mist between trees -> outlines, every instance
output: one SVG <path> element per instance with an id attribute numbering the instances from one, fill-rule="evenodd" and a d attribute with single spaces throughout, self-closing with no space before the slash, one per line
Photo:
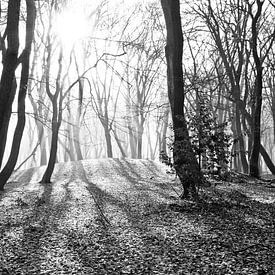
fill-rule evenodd
<path id="1" fill-rule="evenodd" d="M 262 173 L 270 172 L 274 174 L 275 112 L 274 25 L 275 7 L 271 0 L 241 1 L 236 0 L 222 1 L 132 1 L 92 1 L 53 1 L 16 0 L 1 2 L 1 48 L 2 58 L 0 92 L 0 186 L 4 186 L 14 170 L 43 165 L 47 166 L 42 182 L 49 182 L 55 163 L 93 158 L 119 157 L 159 159 L 160 154 L 174 159 L 175 168 L 182 181 L 188 176 L 191 184 L 202 179 L 190 175 L 210 166 L 222 166 L 223 170 L 234 169 L 257 177 Z M 217 153 L 207 147 L 201 131 L 210 131 L 209 137 L 217 134 L 218 129 L 228 136 L 226 159 L 217 158 Z M 206 115 L 212 123 L 200 123 Z M 206 159 L 212 159 L 212 164 L 208 165 Z"/>

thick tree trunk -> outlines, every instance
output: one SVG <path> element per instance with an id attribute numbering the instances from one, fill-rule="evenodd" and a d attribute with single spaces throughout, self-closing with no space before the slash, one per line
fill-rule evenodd
<path id="1" fill-rule="evenodd" d="M 5 111 L 3 114 L 2 119 L 2 123 L 0 127 L 0 166 L 1 168 L 2 164 L 6 146 L 7 136 L 9 126 L 12 110 L 12 104 L 14 100 L 16 92 L 17 86 L 17 82 L 15 78 L 14 78 L 11 90 L 9 95 L 9 99 L 7 103 Z"/>
<path id="2" fill-rule="evenodd" d="M 259 177 L 259 157 L 261 145 L 261 117 L 262 95 L 262 68 L 260 67 L 261 68 L 257 68 L 257 73 L 255 89 L 255 110 L 253 118 L 252 143 L 252 147 L 249 162 L 249 170 L 250 176 L 257 177 Z"/>
<path id="3" fill-rule="evenodd" d="M 193 196 L 197 196 L 196 185 L 200 184 L 202 180 L 202 177 L 199 166 L 192 149 L 184 114 L 184 89 L 182 63 L 183 37 L 181 25 L 180 10 L 180 5 L 179 0 L 161 0 L 162 7 L 164 14 L 166 24 L 167 32 L 166 57 L 167 63 L 168 96 L 171 107 L 174 133 L 174 146 L 173 155 L 175 168 L 183 186 L 184 191 L 181 197 L 184 198 L 188 197 L 190 188 Z"/>
<path id="4" fill-rule="evenodd" d="M 257 11 L 254 17 L 251 13 L 252 21 L 252 36 L 251 43 L 252 51 L 256 69 L 256 74 L 255 85 L 253 93 L 253 98 L 252 103 L 254 103 L 254 110 L 252 120 L 252 148 L 249 161 L 250 171 L 249 169 L 250 176 L 259 177 L 259 158 L 261 143 L 261 116 L 262 98 L 262 94 L 263 82 L 262 77 L 263 71 L 262 66 L 262 62 L 260 59 L 258 52 L 258 42 L 257 44 L 258 36 L 258 28 L 257 30 L 258 21 L 260 18 L 262 10 L 263 2 L 257 0 Z"/>
<path id="5" fill-rule="evenodd" d="M 108 125 L 105 125 L 105 123 L 103 123 L 105 138 L 106 142 L 107 156 L 109 158 L 113 158 L 112 144 L 110 131 Z"/>
<path id="6" fill-rule="evenodd" d="M 29 76 L 29 66 L 30 60 L 31 46 L 33 39 L 36 14 L 35 5 L 33 0 L 26 0 L 27 10 L 26 33 L 26 43 L 24 51 L 22 58 L 22 64 L 20 84 L 19 92 L 18 97 L 18 117 L 17 124 L 15 130 L 12 144 L 11 151 L 8 161 L 3 169 L 0 174 L 0 190 L 3 190 L 4 186 L 11 175 L 14 169 L 17 162 L 20 146 L 25 125 L 25 101 L 27 89 L 28 80 Z"/>
<path id="7" fill-rule="evenodd" d="M 19 26 L 20 4 L 21 0 L 12 0 L 14 1 L 9 1 L 8 6 L 7 25 L 6 29 L 7 37 L 7 50 L 3 49 L 1 50 L 4 52 L 2 61 L 3 63 L 2 73 L 0 83 L 0 167 L 1 167 L 6 144 L 7 132 L 8 127 L 10 119 L 12 108 L 13 103 L 16 90 L 15 71 L 17 67 L 18 63 L 19 37 Z"/>
<path id="8" fill-rule="evenodd" d="M 64 160 L 65 162 L 70 161 L 75 161 L 77 160 L 76 157 L 74 143 L 74 137 L 72 136 L 73 128 L 75 126 L 73 126 L 68 123 L 67 128 L 67 133 L 64 145 L 64 152 L 65 150 L 64 156 Z M 66 154 L 66 151 L 68 151 L 68 154 Z M 67 157 L 68 155 L 68 159 Z"/>
<path id="9" fill-rule="evenodd" d="M 83 157 L 80 145 L 80 123 L 79 118 L 77 118 L 75 123 L 77 124 L 75 125 L 73 125 L 73 138 L 74 146 L 76 154 L 76 159 L 79 160 L 83 160 Z M 79 116 L 78 113 L 77 116 Z"/>

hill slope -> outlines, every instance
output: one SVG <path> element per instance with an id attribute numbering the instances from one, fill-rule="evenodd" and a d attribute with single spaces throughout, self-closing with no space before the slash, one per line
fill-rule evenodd
<path id="1" fill-rule="evenodd" d="M 45 168 L 34 168 L 16 173 L 0 199 L 0 274 L 257 274 L 258 270 L 265 270 L 271 274 L 275 271 L 274 264 L 274 193 L 267 191 L 261 191 L 261 202 L 256 201 L 248 187 L 231 184 L 207 190 L 200 195 L 205 199 L 196 204 L 191 202 L 180 202 L 175 198 L 180 192 L 180 187 L 171 176 L 166 174 L 166 168 L 161 164 L 149 160 L 111 159 L 104 159 L 57 164 L 54 172 L 52 184 L 42 185 L 38 183 Z"/>

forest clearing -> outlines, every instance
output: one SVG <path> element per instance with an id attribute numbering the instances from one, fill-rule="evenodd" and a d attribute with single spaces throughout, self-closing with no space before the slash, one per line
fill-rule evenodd
<path id="1" fill-rule="evenodd" d="M 241 183 L 221 182 L 215 186 L 204 188 L 200 191 L 200 198 L 198 202 L 177 199 L 182 187 L 175 179 L 175 175 L 167 174 L 167 167 L 160 163 L 147 160 L 115 159 L 100 159 L 56 164 L 52 184 L 38 184 L 44 167 L 17 172 L 1 194 L 0 223 L 0 274 L 221 274 L 275 274 L 275 207 L 275 188 L 271 188 L 267 183 L 246 180 Z"/>

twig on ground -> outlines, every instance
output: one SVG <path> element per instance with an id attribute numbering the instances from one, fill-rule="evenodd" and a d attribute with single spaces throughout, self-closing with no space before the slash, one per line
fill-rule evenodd
<path id="1" fill-rule="evenodd" d="M 236 255 L 237 254 L 245 251 L 252 248 L 259 246 L 264 248 L 268 250 L 273 250 L 272 248 L 267 245 L 262 244 L 258 243 L 254 244 L 253 244 L 241 249 L 233 251 Z"/>
<path id="2" fill-rule="evenodd" d="M 104 220 L 107 224 L 111 225 L 110 221 L 108 219 L 104 214 L 102 209 L 99 204 L 93 193 L 89 191 L 90 190 L 86 187 L 85 187 L 89 192 L 92 196 L 94 201 L 95 201 L 95 203 L 99 211 L 101 216 L 102 216 Z"/>

